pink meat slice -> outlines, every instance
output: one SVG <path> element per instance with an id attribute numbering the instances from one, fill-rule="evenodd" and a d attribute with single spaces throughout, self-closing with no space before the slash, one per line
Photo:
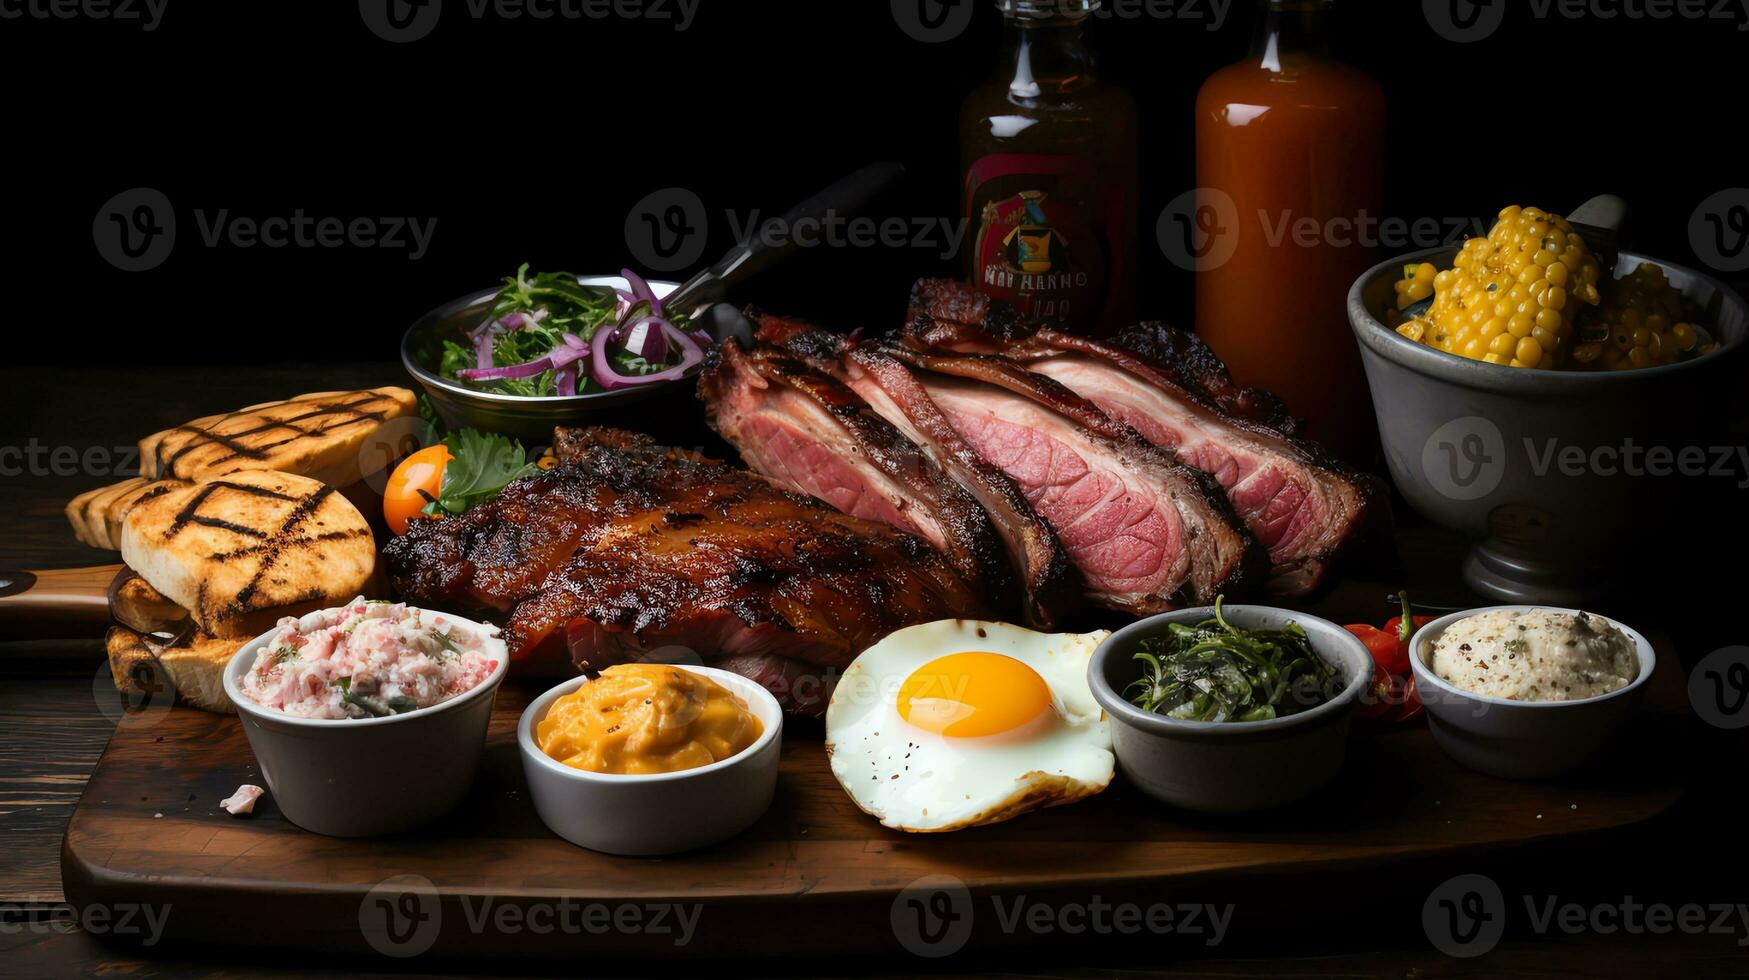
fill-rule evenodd
<path id="1" fill-rule="evenodd" d="M 1102 596 L 1149 595 L 1172 591 L 1188 576 L 1189 554 L 1182 544 L 1184 525 L 1175 510 L 1143 476 L 1122 465 L 1080 429 L 1039 406 L 1013 396 L 992 397 L 988 386 L 956 379 L 930 378 L 924 383 L 933 400 L 980 455 L 1014 479 L 1033 508 L 1051 522 L 1072 562 L 1081 569 L 1090 590 Z"/>

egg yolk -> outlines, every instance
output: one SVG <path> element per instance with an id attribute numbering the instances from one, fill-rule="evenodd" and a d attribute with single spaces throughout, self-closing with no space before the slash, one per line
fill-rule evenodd
<path id="1" fill-rule="evenodd" d="M 974 738 L 1001 734 L 1030 724 L 1050 710 L 1052 692 L 1038 673 L 1021 661 L 1005 655 L 988 652 L 962 652 L 939 657 L 918 668 L 904 681 L 897 695 L 897 710 L 905 721 L 925 731 L 952 738 Z"/>
<path id="2" fill-rule="evenodd" d="M 681 771 L 712 764 L 744 751 L 763 734 L 763 724 L 737 695 L 705 676 L 673 666 L 640 663 L 611 666 L 570 694 L 558 699 L 536 727 L 536 740 L 543 752 L 565 765 L 594 772 L 618 774 L 651 774 Z"/>

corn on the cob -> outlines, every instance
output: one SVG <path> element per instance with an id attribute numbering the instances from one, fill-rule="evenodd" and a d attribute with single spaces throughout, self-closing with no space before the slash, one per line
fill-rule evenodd
<path id="1" fill-rule="evenodd" d="M 1698 352 L 1703 333 L 1684 318 L 1682 293 L 1671 286 L 1663 269 L 1652 263 L 1641 263 L 1630 275 L 1608 283 L 1603 292 L 1603 302 L 1594 317 L 1587 317 L 1581 326 L 1581 342 L 1574 348 L 1573 359 L 1584 367 L 1600 370 L 1621 370 L 1666 364 Z"/>
<path id="2" fill-rule="evenodd" d="M 1601 268 L 1583 240 L 1563 217 L 1537 209 L 1514 206 L 1504 209 L 1487 237 L 1468 240 L 1454 261 L 1454 268 L 1435 273 L 1432 281 L 1433 303 L 1427 314 L 1395 328 L 1406 337 L 1464 357 L 1515 367 L 1556 368 L 1563 364 L 1571 347 L 1575 321 L 1582 310 L 1600 303 Z M 1404 281 L 1398 285 L 1399 301 L 1414 302 L 1409 296 L 1426 297 L 1421 285 L 1426 272 L 1422 266 L 1407 267 Z"/>

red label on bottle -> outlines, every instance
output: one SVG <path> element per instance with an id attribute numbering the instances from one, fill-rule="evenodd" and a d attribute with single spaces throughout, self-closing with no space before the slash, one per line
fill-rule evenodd
<path id="1" fill-rule="evenodd" d="M 1124 259 L 1119 253 L 1115 233 L 1123 204 L 1120 192 L 1104 191 L 1078 157 L 1001 154 L 983 157 L 971 168 L 967 180 L 967 199 L 976 233 L 972 243 L 971 280 L 986 294 L 1015 306 L 1023 315 L 1088 330 L 1100 322 L 1108 297 L 1114 294 Z"/>

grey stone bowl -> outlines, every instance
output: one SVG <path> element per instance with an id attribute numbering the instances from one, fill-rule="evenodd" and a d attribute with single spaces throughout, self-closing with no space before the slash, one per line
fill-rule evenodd
<path id="1" fill-rule="evenodd" d="M 1347 304 L 1351 326 L 1358 340 L 1390 474 L 1411 507 L 1427 518 L 1477 542 L 1465 563 L 1464 579 L 1477 593 L 1507 601 L 1579 606 L 1613 590 L 1626 555 L 1651 545 L 1674 528 L 1658 519 L 1678 515 L 1677 498 L 1697 481 L 1652 476 L 1650 450 L 1657 446 L 1659 467 L 1678 474 L 1684 452 L 1713 458 L 1707 431 L 1743 378 L 1749 311 L 1742 298 L 1711 276 L 1659 259 L 1623 251 L 1617 269 L 1625 273 L 1646 260 L 1662 266 L 1673 285 L 1704 310 L 1701 321 L 1721 346 L 1705 357 L 1660 367 L 1618 372 L 1582 372 L 1508 368 L 1451 355 L 1401 337 L 1382 322 L 1404 265 L 1426 261 L 1447 269 L 1458 249 L 1444 246 L 1401 256 L 1371 269 L 1352 287 Z M 1626 471 L 1638 451 L 1640 476 Z"/>
<path id="2" fill-rule="evenodd" d="M 1352 712 L 1373 672 L 1373 658 L 1359 639 L 1335 623 L 1294 611 L 1264 606 L 1222 605 L 1222 614 L 1230 624 L 1243 629 L 1276 629 L 1294 621 L 1306 630 L 1315 651 L 1335 669 L 1342 687 L 1329 701 L 1293 715 L 1264 721 L 1215 723 L 1173 719 L 1137 708 L 1122 693 L 1142 673 L 1133 656 L 1141 640 L 1166 633 L 1171 623 L 1195 624 L 1213 616 L 1209 606 L 1150 616 L 1112 634 L 1094 651 L 1087 671 L 1091 693 L 1109 716 L 1115 755 L 1123 775 L 1149 796 L 1183 809 L 1206 812 L 1245 812 L 1281 806 L 1311 794 L 1337 776 L 1344 761 Z"/>
<path id="3" fill-rule="evenodd" d="M 1516 605 L 1473 609 L 1445 615 L 1422 626 L 1411 639 L 1410 658 L 1420 697 L 1425 704 L 1434 739 L 1451 758 L 1469 768 L 1501 778 L 1532 780 L 1555 777 L 1581 766 L 1608 748 L 1642 700 L 1644 688 L 1658 664 L 1654 648 L 1641 634 L 1620 622 L 1610 621 L 1634 642 L 1640 671 L 1634 681 L 1614 692 L 1581 700 L 1554 702 L 1517 701 L 1470 693 L 1442 679 L 1429 667 L 1433 647 L 1446 630 L 1461 620 L 1496 609 L 1526 612 L 1545 607 Z M 1556 611 L 1576 614 L 1578 610 L 1560 608 Z"/>

